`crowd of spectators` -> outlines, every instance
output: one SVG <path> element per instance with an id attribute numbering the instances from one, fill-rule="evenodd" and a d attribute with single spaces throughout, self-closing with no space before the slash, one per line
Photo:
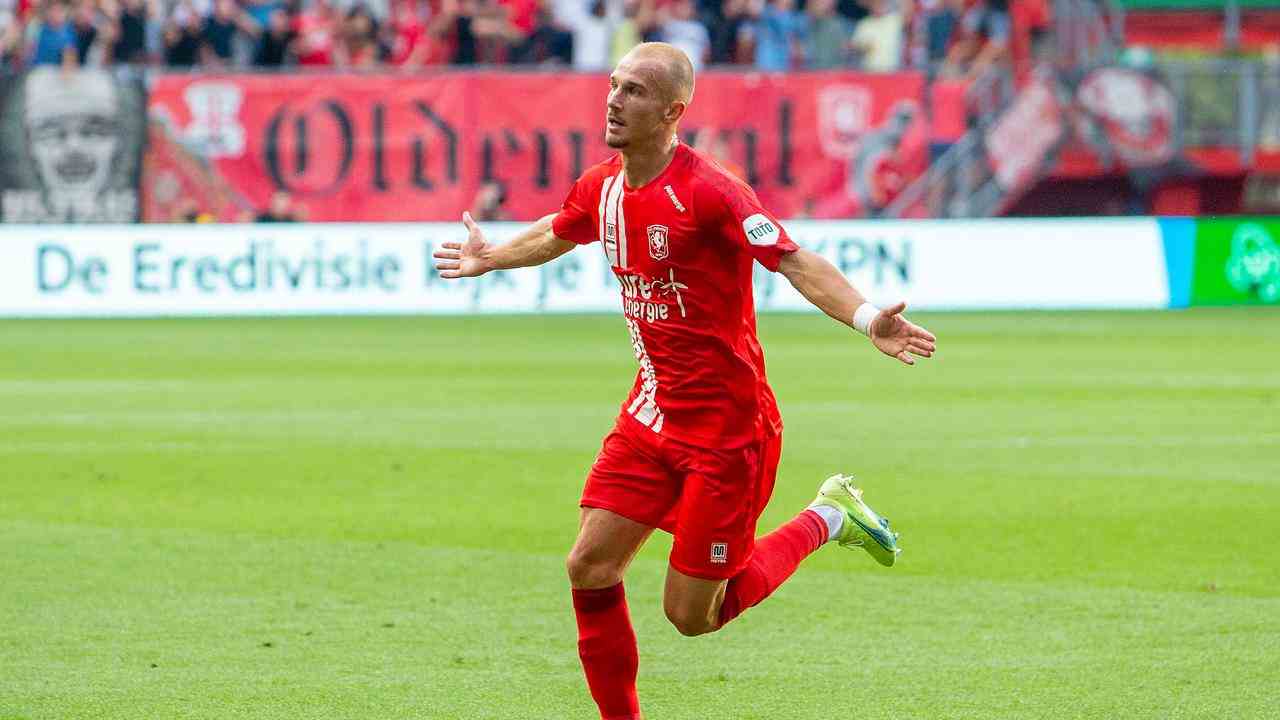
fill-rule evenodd
<path id="1" fill-rule="evenodd" d="M 583 70 L 605 70 L 630 48 L 641 41 L 662 40 L 682 48 L 699 68 L 710 63 L 749 66 L 765 71 L 846 67 L 881 72 L 924 66 L 952 75 L 972 74 L 991 64 L 1029 58 L 1036 40 L 1048 29 L 1050 0 L 70 0 L 0 0 L 0 70 L 40 64 L 83 65 L 144 64 L 184 68 L 275 67 L 288 66 L 356 68 L 491 64 L 557 64 Z"/>

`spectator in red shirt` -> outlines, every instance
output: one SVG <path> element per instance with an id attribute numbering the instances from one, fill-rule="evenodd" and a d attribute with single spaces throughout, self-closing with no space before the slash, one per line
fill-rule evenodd
<path id="1" fill-rule="evenodd" d="M 390 8 L 389 26 L 391 39 L 390 54 L 390 62 L 396 66 L 415 67 L 432 62 L 436 44 L 428 31 L 425 8 L 414 0 L 397 0 Z"/>
<path id="2" fill-rule="evenodd" d="M 295 48 L 299 65 L 304 66 L 328 66 L 333 64 L 333 54 L 337 29 L 337 19 L 333 10 L 327 0 L 313 0 L 309 9 L 295 16 L 293 29 L 298 38 Z"/>
<path id="3" fill-rule="evenodd" d="M 521 36 L 527 37 L 533 33 L 538 24 L 538 16 L 540 4 L 539 0 L 499 0 L 499 5 L 505 9 L 507 21 Z"/>
<path id="4" fill-rule="evenodd" d="M 1051 11 L 1048 0 L 1013 0 L 1010 10 L 1013 29 L 1010 50 L 1014 64 L 1021 70 L 1026 68 L 1039 54 L 1039 47 L 1047 36 L 1051 20 Z"/>

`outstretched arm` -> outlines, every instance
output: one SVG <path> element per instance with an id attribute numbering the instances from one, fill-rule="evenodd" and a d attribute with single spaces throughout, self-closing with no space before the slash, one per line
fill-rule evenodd
<path id="1" fill-rule="evenodd" d="M 507 243 L 498 245 L 488 243 L 469 212 L 463 212 L 463 222 L 468 231 L 468 238 L 464 243 L 446 242 L 433 253 L 437 271 L 442 278 L 450 279 L 479 276 L 491 271 L 538 265 L 548 262 L 571 250 L 575 246 L 572 242 L 556 237 L 552 230 L 553 214 L 542 217 Z"/>
<path id="2" fill-rule="evenodd" d="M 867 303 L 865 298 L 838 269 L 821 256 L 809 250 L 800 249 L 784 256 L 779 263 L 779 270 L 808 301 L 834 319 L 866 334 L 878 349 L 908 365 L 914 365 L 914 356 L 931 357 L 936 348 L 934 335 L 901 317 L 906 305 L 900 302 L 882 311 Z"/>

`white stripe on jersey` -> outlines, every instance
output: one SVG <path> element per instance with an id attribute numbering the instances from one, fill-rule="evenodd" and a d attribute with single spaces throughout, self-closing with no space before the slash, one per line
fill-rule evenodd
<path id="1" fill-rule="evenodd" d="M 628 265 L 626 224 L 624 210 L 624 192 L 625 182 L 623 176 L 620 174 L 617 181 L 617 190 L 616 194 L 617 200 L 618 244 L 618 266 L 625 269 Z"/>
<path id="2" fill-rule="evenodd" d="M 621 232 L 619 212 L 621 204 L 621 197 L 624 183 L 621 172 L 613 180 L 609 188 L 605 204 L 605 233 L 602 237 L 606 245 L 606 254 L 609 258 L 612 265 L 619 268 L 624 267 L 621 256 L 622 252 L 621 245 L 625 241 Z M 612 228 L 614 234 L 611 239 L 607 233 Z"/>
<path id="3" fill-rule="evenodd" d="M 660 432 L 664 422 L 664 415 L 656 403 L 656 394 L 658 387 L 656 373 L 643 342 L 639 325 L 632 319 L 626 317 L 626 322 L 641 372 L 641 390 L 626 411 L 655 432 Z"/>
<path id="4" fill-rule="evenodd" d="M 607 258 L 611 264 L 616 265 L 616 243 L 610 241 L 607 235 L 607 216 L 608 198 L 612 184 L 616 182 L 620 176 L 606 178 L 602 186 L 598 213 L 599 223 L 599 230 L 598 234 Z"/>

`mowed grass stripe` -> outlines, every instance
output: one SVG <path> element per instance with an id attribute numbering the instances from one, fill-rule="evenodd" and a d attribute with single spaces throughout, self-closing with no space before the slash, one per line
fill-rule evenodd
<path id="1" fill-rule="evenodd" d="M 11 601 L 3 615 L 6 646 L 39 648 L 40 662 L 5 666 L 11 690 L 71 709 L 117 717 L 172 711 L 188 716 L 308 712 L 358 710 L 426 717 L 520 717 L 501 697 L 504 692 L 560 718 L 549 694 L 581 716 L 590 710 L 575 694 L 579 672 L 572 651 L 572 625 L 556 555 L 422 546 L 414 543 L 273 539 L 243 534 L 59 526 L 19 522 L 0 525 L 0 539 L 27 549 L 40 564 L 4 562 Z M 865 653 L 824 657 L 823 668 L 843 677 L 850 702 L 874 701 L 873 717 L 966 717 L 979 708 L 1079 717 L 1086 710 L 1199 714 L 1214 709 L 1261 707 L 1267 696 L 1263 667 L 1280 647 L 1280 632 L 1273 623 L 1280 600 L 1243 598 L 1209 592 L 1165 593 L 1081 587 L 1059 582 L 1003 582 L 892 576 L 846 558 L 841 570 L 809 566 L 770 601 L 714 640 L 681 640 L 660 616 L 660 558 L 641 558 L 634 569 L 631 595 L 637 627 L 647 649 L 641 686 L 664 717 L 705 718 L 707 703 L 734 708 L 743 717 L 817 717 L 830 698 L 821 692 L 824 674 L 812 671 L 814 648 L 827 646 L 834 631 L 854 634 Z M 50 674 L 74 672 L 92 661 L 95 670 L 82 683 L 49 684 Z M 896 597 L 890 608 L 830 599 L 845 588 L 848 596 Z M 1253 682 L 1235 697 L 1220 685 Z M 44 575 L 57 572 L 65 579 L 52 591 Z M 991 682 L 1010 684 L 983 700 Z M 1084 687 L 1091 695 L 1061 706 Z M 830 547 L 819 558 L 843 553 Z"/>

